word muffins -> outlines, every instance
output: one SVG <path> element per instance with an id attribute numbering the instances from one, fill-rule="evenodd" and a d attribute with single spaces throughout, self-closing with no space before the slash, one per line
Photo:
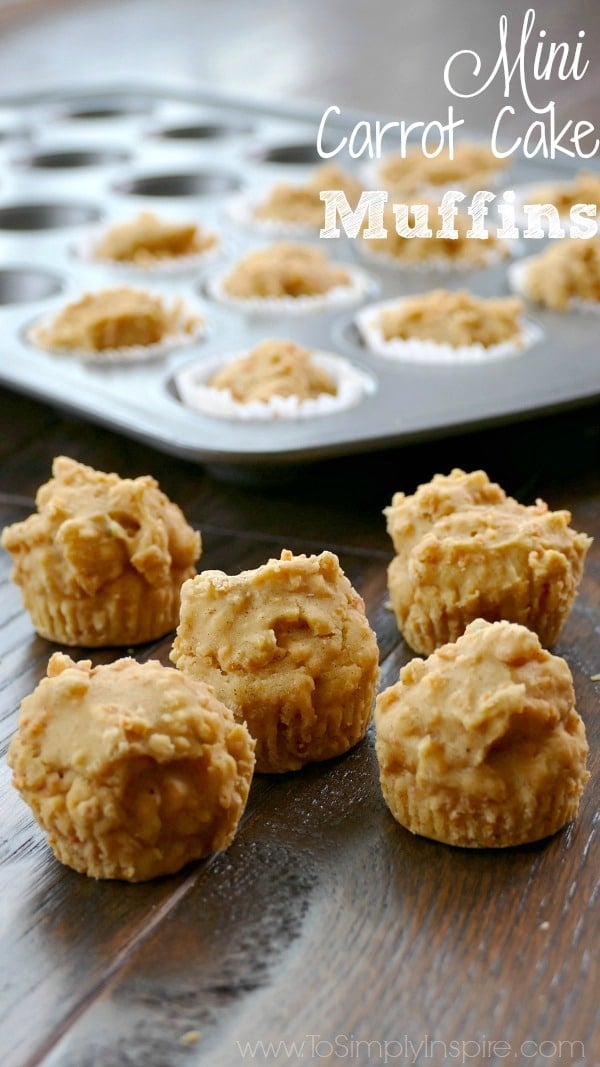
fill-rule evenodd
<path id="1" fill-rule="evenodd" d="M 91 669 L 90 661 L 75 663 L 65 654 L 55 653 L 50 659 L 47 676 L 22 703 L 18 729 L 9 748 L 8 761 L 13 770 L 13 783 L 31 808 L 58 860 L 90 877 L 140 881 L 176 872 L 189 862 L 226 848 L 233 838 L 245 806 L 254 769 L 254 743 L 245 728 L 205 685 L 155 661 L 140 664 L 129 658 Z"/>
<path id="2" fill-rule="evenodd" d="M 22 588 L 23 602 L 39 635 L 62 644 L 89 647 L 138 644 L 158 638 L 175 629 L 179 615 L 179 591 L 183 582 L 195 574 L 195 564 L 201 553 L 201 536 L 188 525 L 180 509 L 162 493 L 156 481 L 150 476 L 128 479 L 98 471 L 65 457 L 57 457 L 53 464 L 53 478 L 39 489 L 36 497 L 37 513 L 3 530 L 1 544 L 13 555 L 13 581 Z"/>
<path id="3" fill-rule="evenodd" d="M 479 617 L 491 621 L 504 619 L 524 625 L 535 631 L 546 648 L 556 641 L 570 611 L 583 570 L 584 560 L 592 539 L 571 529 L 569 511 L 550 511 L 542 500 L 526 507 L 510 497 L 481 470 L 468 474 L 455 468 L 449 476 L 436 475 L 431 482 L 420 486 L 412 497 L 397 492 L 385 512 L 396 555 L 388 569 L 388 587 L 398 626 L 409 645 L 418 653 L 428 655 L 441 644 L 458 639 L 470 622 Z"/>
<path id="4" fill-rule="evenodd" d="M 181 671 L 212 686 L 217 697 L 230 707 L 239 721 L 245 721 L 256 742 L 257 770 L 268 773 L 295 770 L 309 762 L 325 760 L 346 752 L 364 736 L 371 714 L 378 677 L 378 646 L 365 614 L 364 603 L 342 571 L 336 556 L 329 552 L 309 557 L 284 550 L 279 560 L 273 558 L 261 567 L 231 577 L 219 571 L 205 571 L 182 588 L 181 619 L 171 654 L 171 659 Z"/>
<path id="5" fill-rule="evenodd" d="M 467 847 L 506 847 L 537 841 L 556 832 L 576 816 L 580 798 L 589 776 L 586 767 L 587 746 L 583 722 L 575 709 L 572 677 L 566 662 L 544 650 L 535 634 L 519 624 L 476 620 L 454 644 L 446 644 L 425 660 L 415 659 L 401 670 L 399 681 L 378 695 L 375 712 L 377 753 L 383 796 L 395 819 L 410 831 L 451 845 Z"/>

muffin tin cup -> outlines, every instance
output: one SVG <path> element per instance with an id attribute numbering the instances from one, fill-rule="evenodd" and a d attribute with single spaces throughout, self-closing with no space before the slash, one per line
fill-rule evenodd
<path id="1" fill-rule="evenodd" d="M 169 333 L 159 342 L 147 345 L 135 345 L 91 351 L 86 350 L 53 348 L 43 344 L 43 332 L 53 326 L 59 312 L 55 311 L 39 318 L 25 329 L 25 339 L 31 345 L 61 360 L 76 360 L 84 363 L 102 366 L 153 361 L 164 358 L 174 351 L 195 344 L 203 339 L 206 333 L 206 325 L 203 312 L 196 306 L 192 307 L 187 302 L 181 306 L 179 317 L 181 327 Z M 178 302 L 170 295 L 166 297 L 161 293 L 152 291 L 151 295 L 160 297 L 166 307 L 175 306 Z M 193 322 L 191 329 L 185 329 L 185 322 L 191 315 Z"/>

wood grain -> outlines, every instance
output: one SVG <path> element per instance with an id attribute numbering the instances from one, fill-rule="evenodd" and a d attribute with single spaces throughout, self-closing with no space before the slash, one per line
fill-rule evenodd
<path id="1" fill-rule="evenodd" d="M 70 1067 L 241 1063 L 246 1042 L 296 1042 L 296 1051 L 279 1048 L 280 1062 L 319 1062 L 326 1052 L 367 1064 L 385 1047 L 403 1063 L 420 1044 L 419 1063 L 441 1062 L 451 1042 L 504 1041 L 528 1054 L 525 1062 L 541 1067 L 549 1058 L 530 1054 L 536 1042 L 576 1042 L 568 1063 L 588 1067 L 597 1035 L 593 841 L 598 790 L 597 694 L 600 567 L 597 547 L 592 550 L 577 602 L 556 650 L 572 665 L 580 711 L 588 729 L 593 777 L 576 824 L 544 843 L 496 853 L 452 849 L 412 836 L 394 823 L 380 796 L 372 734 L 346 758 L 281 777 L 257 776 L 242 827 L 228 852 L 170 878 L 139 886 L 92 882 L 57 864 L 1 765 L 0 796 L 3 815 L 0 886 L 4 920 L 0 951 L 12 966 L 2 979 L 3 1067 Z M 336 463 L 308 500 L 302 475 L 272 492 L 217 482 L 204 472 L 24 400 L 14 404 L 13 449 L 3 442 L 1 518 L 7 522 L 24 516 L 39 482 L 47 479 L 52 455 L 62 452 L 122 474 L 152 471 L 204 532 L 204 565 L 231 571 L 258 565 L 286 545 L 296 551 L 335 547 L 349 576 L 364 597 L 381 646 L 382 686 L 390 684 L 410 655 L 386 606 L 386 569 L 390 553 L 382 515 L 396 471 L 399 485 L 413 489 L 421 466 L 445 470 L 449 452 L 459 457 L 473 437 L 389 454 L 371 466 L 369 485 L 357 508 L 357 462 Z M 514 462 L 512 478 L 524 488 L 527 502 L 542 489 L 552 504 L 570 506 L 575 526 L 600 537 L 600 476 L 586 446 L 593 434 L 588 420 L 563 418 L 479 437 L 482 452 L 503 449 L 500 467 Z M 9 578 L 9 560 L 0 559 L 3 613 L 0 631 L 1 747 L 12 733 L 19 701 L 41 678 L 52 646 L 34 635 Z M 546 451 L 526 472 L 514 459 L 535 435 L 546 444 L 571 442 L 570 478 Z M 169 638 L 137 651 L 168 664 Z M 108 661 L 118 650 L 94 652 L 95 662 Z M 42 419 L 44 436 L 33 432 Z"/>

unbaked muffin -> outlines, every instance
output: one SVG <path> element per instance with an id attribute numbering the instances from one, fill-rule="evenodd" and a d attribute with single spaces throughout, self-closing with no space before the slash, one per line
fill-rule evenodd
<path id="1" fill-rule="evenodd" d="M 486 239 L 469 238 L 467 234 L 473 227 L 473 219 L 463 214 L 457 214 L 452 224 L 458 234 L 457 238 L 439 237 L 435 233 L 441 228 L 441 221 L 437 211 L 438 205 L 431 203 L 429 207 L 428 226 L 432 233 L 431 237 L 406 237 L 397 233 L 396 218 L 392 207 L 388 203 L 383 214 L 383 225 L 388 235 L 381 239 L 371 239 L 361 236 L 361 248 L 369 257 L 373 256 L 399 267 L 420 268 L 431 266 L 442 269 L 483 267 L 497 259 L 505 257 L 510 252 L 507 243 L 497 238 L 490 231 Z M 414 226 L 414 220 L 410 219 L 409 224 Z"/>
<path id="2" fill-rule="evenodd" d="M 129 658 L 92 668 L 89 660 L 76 663 L 60 652 L 50 658 L 47 676 L 22 703 L 18 728 L 9 748 L 8 761 L 13 770 L 13 783 L 31 808 L 58 860 L 91 877 L 140 881 L 175 872 L 190 862 L 226 848 L 233 838 L 246 803 L 254 766 L 254 744 L 244 724 L 236 723 L 230 710 L 218 701 L 209 687 L 155 661 L 140 664 Z"/>
<path id="3" fill-rule="evenodd" d="M 257 771 L 280 772 L 298 769 L 308 762 L 325 760 L 346 752 L 364 736 L 371 714 L 378 676 L 378 646 L 366 617 L 363 602 L 343 572 L 335 555 L 329 552 L 309 557 L 284 550 L 280 559 L 272 559 L 260 567 L 231 577 L 219 571 L 206 571 L 184 585 L 182 592 L 181 618 L 170 658 L 180 670 L 213 686 L 217 697 L 232 708 L 238 721 L 245 721 L 256 742 Z"/>
<path id="4" fill-rule="evenodd" d="M 96 259 L 129 264 L 143 268 L 150 268 L 161 262 L 199 255 L 213 249 L 218 242 L 216 234 L 205 230 L 195 222 L 186 222 L 164 219 L 146 210 L 132 219 L 113 224 L 99 238 L 94 245 L 93 254 Z"/>
<path id="5" fill-rule="evenodd" d="M 89 647 L 137 644 L 155 639 L 176 628 L 179 612 L 179 593 L 182 583 L 193 575 L 201 550 L 201 536 L 188 525 L 181 510 L 162 493 L 156 481 L 150 476 L 122 480 L 117 474 L 100 472 L 64 456 L 54 459 L 52 479 L 39 488 L 36 498 L 37 513 L 3 530 L 1 544 L 13 555 L 13 581 L 21 587 L 24 604 L 39 635 L 66 645 Z"/>
<path id="6" fill-rule="evenodd" d="M 431 482 L 420 486 L 412 497 L 397 492 L 385 512 L 396 555 L 388 569 L 388 584 L 391 602 L 399 628 L 408 644 L 418 653 L 428 654 L 441 644 L 458 639 L 470 622 L 479 617 L 492 621 L 504 619 L 525 625 L 538 634 L 543 645 L 549 647 L 556 641 L 572 607 L 591 538 L 570 528 L 571 513 L 564 510 L 552 512 L 542 500 L 528 507 L 511 498 L 482 471 L 467 473 L 455 468 L 449 476 L 436 475 Z"/>
<path id="7" fill-rule="evenodd" d="M 212 388 L 229 391 L 234 400 L 244 403 L 255 401 L 267 401 L 274 396 L 296 396 L 301 401 L 317 397 L 323 394 L 335 395 L 337 391 L 335 383 L 327 373 L 313 361 L 310 351 L 290 341 L 268 339 L 258 344 L 246 356 L 227 364 L 211 377 L 207 383 Z"/>
<path id="8" fill-rule="evenodd" d="M 322 295 L 339 286 L 350 285 L 351 276 L 347 268 L 330 261 L 321 249 L 298 243 L 281 242 L 250 252 L 237 263 L 223 281 L 223 289 L 226 296 L 243 300 L 271 298 L 295 298 Z"/>
<path id="9" fill-rule="evenodd" d="M 591 171 L 582 170 L 572 180 L 537 186 L 529 191 L 527 198 L 527 203 L 538 204 L 550 203 L 556 208 L 560 216 L 569 216 L 570 209 L 577 204 L 585 204 L 590 203 L 600 207 L 600 175 Z"/>
<path id="10" fill-rule="evenodd" d="M 382 336 L 386 340 L 426 340 L 454 347 L 480 345 L 487 348 L 507 342 L 518 344 L 521 333 L 522 302 L 516 298 L 483 298 L 464 290 L 456 291 L 436 289 L 423 294 L 412 296 L 382 310 L 379 319 Z"/>
<path id="11" fill-rule="evenodd" d="M 589 776 L 586 767 L 587 746 L 584 725 L 576 710 L 571 673 L 565 661 L 543 650 L 536 635 L 525 627 L 505 621 L 490 623 L 477 619 L 454 644 L 446 644 L 425 660 L 415 659 L 401 670 L 399 681 L 378 695 L 375 712 L 376 746 L 383 796 L 395 819 L 410 831 L 452 845 L 472 848 L 513 846 L 539 840 L 552 834 L 576 817 L 580 798 Z"/>
<path id="12" fill-rule="evenodd" d="M 594 238 L 562 240 L 552 244 L 541 253 L 515 265 L 516 269 L 512 276 L 517 278 L 519 291 L 530 300 L 556 311 L 566 311 L 573 305 L 589 305 L 593 308 L 600 308 L 600 236 Z"/>

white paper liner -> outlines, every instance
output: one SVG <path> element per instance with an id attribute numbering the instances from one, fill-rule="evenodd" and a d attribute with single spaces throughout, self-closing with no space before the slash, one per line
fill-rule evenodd
<path id="1" fill-rule="evenodd" d="M 365 297 L 371 289 L 373 284 L 370 276 L 360 269 L 344 263 L 338 265 L 346 269 L 350 278 L 350 284 L 337 286 L 325 293 L 312 296 L 253 298 L 244 299 L 232 297 L 225 291 L 224 284 L 231 271 L 224 272 L 209 279 L 206 284 L 206 289 L 209 296 L 223 304 L 249 314 L 284 314 L 299 315 L 313 313 L 344 306 L 357 302 Z"/>
<path id="2" fill-rule="evenodd" d="M 230 218 L 235 224 L 248 228 L 272 237 L 305 237 L 319 234 L 320 225 L 312 225 L 306 222 L 293 222 L 276 218 L 270 218 L 256 217 L 254 213 L 255 208 L 267 200 L 269 190 L 265 192 L 248 192 L 239 194 L 231 198 L 227 206 L 227 211 Z"/>
<path id="3" fill-rule="evenodd" d="M 87 234 L 73 245 L 73 252 L 78 259 L 123 274 L 145 276 L 172 276 L 196 272 L 223 255 L 223 246 L 221 238 L 213 231 L 206 231 L 217 238 L 216 242 L 204 251 L 188 255 L 160 258 L 146 264 L 142 264 L 131 261 L 123 261 L 97 256 L 95 251 L 101 238 L 119 222 L 114 222 L 109 226 L 102 226 Z"/>
<path id="4" fill-rule="evenodd" d="M 411 297 L 387 301 L 364 308 L 356 316 L 355 320 L 360 333 L 369 350 L 387 359 L 427 364 L 468 364 L 485 363 L 501 359 L 519 356 L 526 350 L 539 342 L 543 337 L 543 332 L 539 326 L 529 320 L 522 320 L 521 325 L 520 343 L 509 341 L 486 347 L 479 343 L 454 347 L 448 344 L 427 340 L 416 339 L 404 340 L 398 338 L 390 340 L 385 339 L 378 324 L 379 315 L 385 308 L 398 306 Z"/>
<path id="5" fill-rule="evenodd" d="M 165 356 L 174 350 L 194 343 L 204 337 L 206 332 L 205 318 L 200 310 L 185 303 L 181 308 L 182 329 L 167 335 L 159 342 L 149 345 L 137 345 L 91 352 L 83 350 L 51 348 L 39 342 L 40 332 L 52 326 L 60 312 L 56 312 L 37 320 L 25 332 L 26 340 L 43 351 L 53 355 L 102 364 L 128 363 L 155 360 Z M 184 328 L 184 321 L 192 316 L 198 321 L 189 331 Z M 166 300 L 161 296 L 164 304 L 168 307 L 177 302 L 177 299 Z"/>
<path id="6" fill-rule="evenodd" d="M 507 274 L 509 285 L 513 292 L 530 302 L 542 307 L 562 313 L 569 311 L 575 311 L 595 315 L 600 315 L 600 301 L 590 301 L 575 297 L 571 298 L 564 309 L 553 309 L 533 299 L 526 290 L 525 281 L 526 274 L 531 264 L 540 258 L 539 256 L 531 256 L 511 264 L 508 269 Z"/>
<path id="7" fill-rule="evenodd" d="M 495 245 L 486 250 L 487 254 L 481 262 L 457 259 L 441 256 L 432 256 L 417 262 L 413 262 L 401 256 L 396 256 L 388 252 L 375 252 L 371 246 L 377 242 L 367 241 L 357 238 L 356 243 L 357 256 L 369 263 L 375 265 L 379 264 L 387 269 L 412 273 L 422 274 L 433 271 L 446 274 L 454 272 L 467 273 L 472 271 L 485 269 L 503 262 L 514 250 L 516 245 L 514 241 L 504 240 L 501 246 Z M 413 240 L 426 240 L 414 238 Z"/>
<path id="8" fill-rule="evenodd" d="M 173 377 L 179 396 L 185 406 L 213 417 L 249 421 L 295 420 L 330 415 L 354 406 L 365 396 L 375 391 L 375 384 L 371 377 L 342 357 L 324 351 L 311 351 L 311 357 L 317 366 L 328 373 L 338 388 L 337 395 L 322 394 L 315 398 L 301 400 L 296 396 L 273 396 L 267 401 L 254 401 L 243 403 L 235 400 L 229 390 L 210 387 L 204 383 L 222 366 L 245 357 L 250 353 L 246 351 L 202 360 L 182 368 Z"/>

